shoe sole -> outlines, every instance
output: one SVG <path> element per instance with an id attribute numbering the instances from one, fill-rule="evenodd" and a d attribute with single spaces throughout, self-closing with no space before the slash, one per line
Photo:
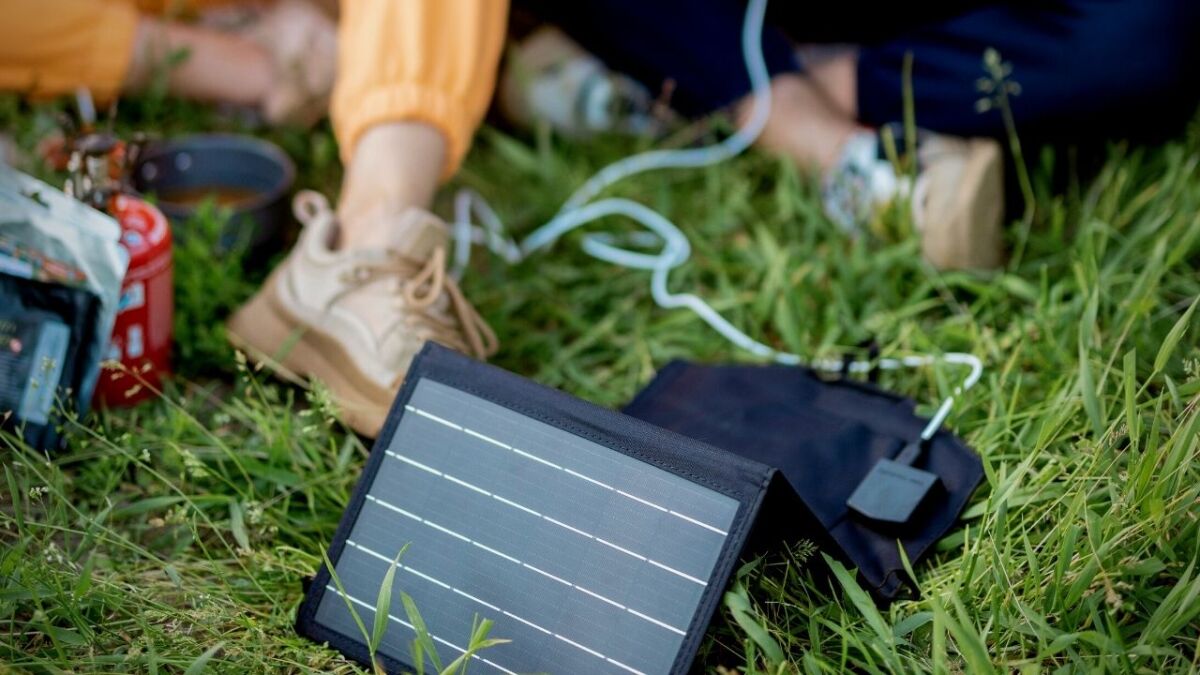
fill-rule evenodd
<path id="1" fill-rule="evenodd" d="M 360 434 L 373 438 L 377 435 L 390 408 L 390 403 L 382 406 L 360 393 L 377 387 L 354 376 L 353 371 L 337 365 L 329 355 L 341 352 L 341 347 L 313 331 L 297 327 L 301 325 L 272 299 L 273 290 L 272 279 L 230 318 L 226 325 L 229 340 L 237 348 L 284 380 L 307 388 L 312 380 L 320 381 L 330 392 L 344 422 Z"/>
<path id="2" fill-rule="evenodd" d="M 1003 165 L 999 147 L 993 141 L 970 138 L 967 159 L 952 213 L 943 230 L 926 231 L 923 248 L 926 259 L 939 269 L 992 269 L 1003 264 L 1002 238 L 1002 223 L 1004 199 L 1003 186 Z M 927 245 L 940 240 L 941 245 Z"/>

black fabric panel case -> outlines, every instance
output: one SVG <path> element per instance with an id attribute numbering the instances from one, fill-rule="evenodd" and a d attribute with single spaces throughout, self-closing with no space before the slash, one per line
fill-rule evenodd
<path id="1" fill-rule="evenodd" d="M 845 502 L 880 458 L 895 458 L 909 441 L 918 438 L 927 421 L 915 415 L 913 402 L 863 383 L 844 380 L 825 381 L 808 369 L 786 366 L 705 366 L 676 361 L 668 365 L 624 410 L 627 414 L 777 468 L 802 500 L 803 506 L 791 512 L 765 511 L 762 526 L 778 525 L 776 530 L 835 545 L 832 552 L 859 569 L 860 577 L 879 600 L 893 600 L 902 590 L 906 576 L 897 546 L 898 540 L 914 563 L 951 528 L 983 476 L 981 460 L 962 441 L 944 430 L 936 434 L 915 466 L 938 475 L 939 484 L 907 524 L 898 526 L 872 522 L 850 512 Z"/>
<path id="2" fill-rule="evenodd" d="M 348 619 L 347 602 L 354 606 L 370 632 L 380 579 L 403 544 L 409 543 L 397 567 L 389 628 L 377 657 L 390 673 L 411 670 L 409 623 L 399 600 L 401 590 L 411 594 L 446 662 L 458 657 L 466 644 L 471 614 L 496 621 L 490 636 L 513 642 L 480 652 L 471 672 L 640 673 L 646 675 L 687 673 L 776 473 L 768 465 L 578 399 L 430 343 L 417 356 L 372 450 L 328 552 L 346 591 L 343 595 L 322 565 L 298 610 L 297 631 L 366 664 L 370 659 L 365 640 Z"/>

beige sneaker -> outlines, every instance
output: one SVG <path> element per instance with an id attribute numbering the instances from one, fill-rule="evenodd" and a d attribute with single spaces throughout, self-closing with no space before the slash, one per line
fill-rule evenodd
<path id="1" fill-rule="evenodd" d="M 329 389 L 349 426 L 366 436 L 377 435 L 415 353 L 430 339 L 483 360 L 499 347 L 494 333 L 444 271 L 448 226 L 432 214 L 415 208 L 389 219 L 388 227 L 410 243 L 404 256 L 394 251 L 333 250 L 337 229 L 334 215 L 323 195 L 308 190 L 295 196 L 294 209 L 304 228 L 299 241 L 287 258 L 274 270 L 258 293 L 229 320 L 227 330 L 233 344 L 284 378 L 302 384 L 309 378 L 321 381 Z"/>
<path id="2" fill-rule="evenodd" d="M 915 180 L 898 174 L 882 149 L 878 134 L 871 132 L 856 133 L 847 140 L 836 165 L 825 178 L 823 192 L 825 210 L 833 220 L 849 231 L 861 230 L 879 213 L 899 199 L 907 199 L 911 203 L 913 222 L 921 238 L 923 257 L 939 269 L 986 269 L 1002 265 L 1003 165 L 1000 147 L 993 139 L 959 138 L 921 131 L 917 139 L 917 174 Z M 897 132 L 893 137 L 899 139 L 903 132 Z"/>
<path id="3" fill-rule="evenodd" d="M 919 147 L 918 156 L 921 167 L 914 185 L 912 201 L 914 221 L 920 230 L 923 256 L 938 269 L 990 269 L 1003 264 L 1002 222 L 1004 200 L 1002 159 L 999 144 L 992 139 L 974 138 L 965 139 L 931 134 Z"/>

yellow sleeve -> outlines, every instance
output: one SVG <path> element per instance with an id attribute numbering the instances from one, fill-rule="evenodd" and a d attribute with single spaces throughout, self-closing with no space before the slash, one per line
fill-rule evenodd
<path id="1" fill-rule="evenodd" d="M 421 121 L 440 129 L 448 143 L 447 164 L 442 170 L 443 179 L 455 173 L 490 102 L 507 24 L 508 0 L 342 0 L 337 79 L 331 106 L 331 116 L 344 160 L 348 161 L 360 135 L 373 125 L 396 121 Z"/>
<path id="2" fill-rule="evenodd" d="M 46 0 L 0 0 L 0 76 L 0 90 L 13 91 L 35 97 L 55 96 L 70 92 L 82 86 L 89 88 L 98 101 L 110 100 L 118 94 L 132 58 L 138 15 L 134 3 L 117 0 L 54 0 L 48 4 Z"/>

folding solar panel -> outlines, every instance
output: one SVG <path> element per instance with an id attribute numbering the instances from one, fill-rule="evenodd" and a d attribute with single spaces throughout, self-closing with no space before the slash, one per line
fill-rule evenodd
<path id="1" fill-rule="evenodd" d="M 394 598 L 402 591 L 411 595 L 445 661 L 462 655 L 476 617 L 494 620 L 491 637 L 511 640 L 474 656 L 473 672 L 658 675 L 686 672 L 735 564 L 774 471 L 768 467 L 541 386 L 430 343 L 417 358 L 365 467 L 329 553 L 345 596 L 324 567 L 318 573 L 299 612 L 298 631 L 366 663 L 369 652 L 346 603 L 371 627 L 381 583 L 398 552 L 407 545 L 394 574 Z M 396 600 L 378 654 L 390 671 L 411 670 L 411 645 L 416 632 Z"/>

